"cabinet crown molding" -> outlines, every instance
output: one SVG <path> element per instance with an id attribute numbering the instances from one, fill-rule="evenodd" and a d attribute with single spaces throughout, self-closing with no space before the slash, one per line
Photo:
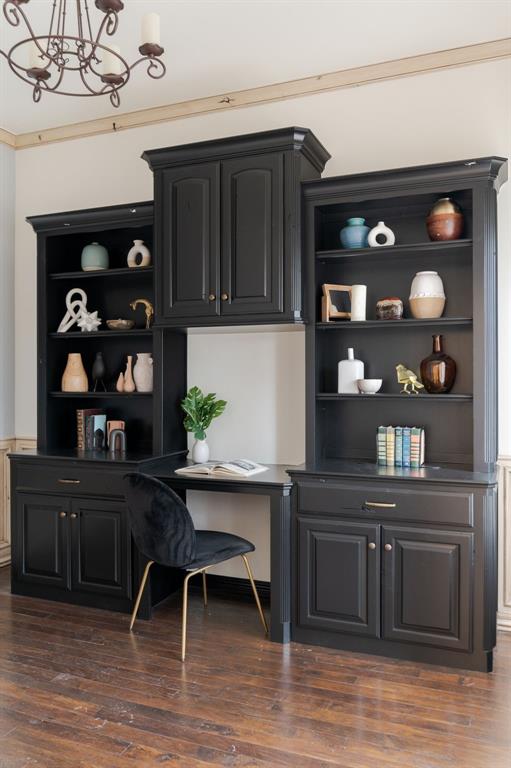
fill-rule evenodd
<path id="1" fill-rule="evenodd" d="M 321 174 L 331 156 L 310 129 L 299 127 L 288 127 L 279 129 L 211 140 L 157 149 L 147 150 L 142 154 L 142 158 L 147 161 L 152 170 L 190 163 L 200 163 L 208 160 L 230 158 L 238 156 L 246 156 L 268 152 L 285 151 L 300 151 Z"/>

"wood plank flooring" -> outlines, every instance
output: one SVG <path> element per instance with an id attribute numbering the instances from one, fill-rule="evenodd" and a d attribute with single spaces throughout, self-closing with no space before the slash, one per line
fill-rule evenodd
<path id="1" fill-rule="evenodd" d="M 123 768 L 167 765 L 182 768 L 225 766 L 232 768 L 333 768 L 511 768 L 511 634 L 500 634 L 494 674 L 470 673 L 301 645 L 280 646 L 264 640 L 255 607 L 250 603 L 212 598 L 206 611 L 197 593 L 190 600 L 188 662 L 179 662 L 180 605 L 176 598 L 159 607 L 152 622 L 137 622 L 135 634 L 128 633 L 128 616 L 9 595 L 8 569 L 0 569 L 0 768 Z"/>

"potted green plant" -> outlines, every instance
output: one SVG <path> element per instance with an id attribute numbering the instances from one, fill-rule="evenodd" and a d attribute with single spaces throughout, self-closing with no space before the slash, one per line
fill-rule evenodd
<path id="1" fill-rule="evenodd" d="M 209 427 L 213 419 L 218 417 L 224 412 L 227 402 L 224 400 L 216 400 L 216 393 L 209 393 L 205 396 L 200 388 L 195 386 L 188 390 L 186 397 L 181 401 L 181 407 L 186 415 L 184 419 L 184 426 L 186 430 L 194 435 L 195 441 L 192 451 L 192 460 L 196 463 L 200 463 L 208 461 L 209 457 L 209 447 L 206 441 L 206 431 Z"/>

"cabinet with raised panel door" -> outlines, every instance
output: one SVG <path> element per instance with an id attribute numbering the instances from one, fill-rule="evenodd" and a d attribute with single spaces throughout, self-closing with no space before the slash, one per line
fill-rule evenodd
<path id="1" fill-rule="evenodd" d="M 266 322 L 293 322 L 302 320 L 301 207 L 300 182 L 320 177 L 329 155 L 309 129 L 289 128 L 244 136 L 148 151 L 144 155 L 155 174 L 155 262 L 157 279 L 156 323 L 162 325 L 222 325 Z"/>

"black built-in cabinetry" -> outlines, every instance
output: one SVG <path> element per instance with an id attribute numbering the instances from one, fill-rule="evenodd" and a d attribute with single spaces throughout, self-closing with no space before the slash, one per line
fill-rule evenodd
<path id="1" fill-rule="evenodd" d="M 320 177 L 329 155 L 310 130 L 299 128 L 288 128 L 268 132 L 147 151 L 143 156 L 154 171 L 157 270 L 161 278 L 156 291 L 156 324 L 182 326 L 294 322 L 303 320 L 301 240 L 301 205 L 300 182 Z"/>
<path id="2" fill-rule="evenodd" d="M 292 632 L 294 640 L 475 669 L 491 669 L 496 615 L 496 489 L 497 409 L 496 192 L 505 179 L 505 161 L 491 158 L 319 180 L 328 154 L 309 130 L 293 128 L 145 152 L 144 156 L 154 171 L 155 207 L 146 203 L 32 218 L 38 237 L 38 454 L 12 457 L 13 592 L 128 611 L 144 564 L 133 549 L 122 492 L 122 475 L 131 469 L 151 471 L 151 457 L 183 453 L 187 447 L 178 403 L 186 388 L 186 327 L 306 322 L 306 466 L 289 472 L 295 482 L 292 542 Z M 150 331 L 144 330 L 142 308 L 134 331 L 56 334 L 68 289 L 82 286 L 103 319 L 130 316 L 129 302 L 141 296 L 155 301 L 156 323 Z M 394 368 L 399 361 L 414 369 L 430 351 L 432 333 L 443 333 L 447 352 L 457 361 L 458 373 L 453 391 L 442 396 L 400 394 Z M 123 458 L 76 454 L 75 409 L 103 405 L 111 418 L 127 420 L 129 454 Z M 380 424 L 425 426 L 427 466 L 418 471 L 375 466 L 375 432 Z M 368 321 L 321 323 L 321 285 L 327 283 L 368 285 Z M 89 372 L 96 351 L 103 351 L 108 369 L 108 393 L 65 394 L 58 391 L 68 352 L 80 351 Z M 421 270 L 437 270 L 448 294 L 444 317 L 433 321 L 411 319 L 407 298 L 413 275 Z M 396 232 L 396 246 L 351 251 L 339 249 L 339 232 L 347 217 L 363 215 L 371 226 L 382 219 Z M 436 198 L 452 195 L 464 211 L 465 229 L 460 241 L 429 242 L 424 219 Z M 127 354 L 152 350 L 155 375 L 153 395 L 118 395 L 113 382 Z M 336 365 L 350 346 L 366 364 L 366 376 L 384 378 L 382 392 L 372 396 L 336 394 Z M 110 271 L 81 273 L 80 250 L 95 239 L 110 250 Z M 373 308 L 379 298 L 398 295 L 405 301 L 404 321 L 376 321 Z M 125 256 L 134 238 L 144 238 L 153 252 L 153 267 L 127 270 Z M 158 599 L 167 594 L 169 576 L 162 572 L 151 593 Z"/>
<path id="3" fill-rule="evenodd" d="M 294 525 L 295 578 L 293 635 L 296 640 L 475 669 L 491 669 L 496 630 L 496 551 L 497 371 L 496 194 L 506 177 L 506 163 L 499 157 L 320 180 L 304 184 L 308 316 L 313 320 L 306 329 L 306 467 L 290 473 L 298 486 Z M 447 352 L 456 360 L 458 371 L 454 389 L 445 395 L 401 395 L 394 367 L 400 362 L 415 370 L 430 351 L 432 334 L 443 333 Z M 426 466 L 419 470 L 377 466 L 375 436 L 379 425 L 423 426 L 426 433 Z M 321 322 L 321 284 L 367 284 L 367 322 Z M 413 320 L 408 301 L 412 276 L 424 270 L 436 270 L 443 279 L 447 300 L 444 316 L 435 320 Z M 462 207 L 465 223 L 462 240 L 430 243 L 425 220 L 433 203 L 442 196 L 452 196 Z M 339 230 L 351 216 L 364 216 L 371 227 L 383 220 L 396 234 L 395 246 L 347 250 L 339 248 Z M 374 395 L 337 395 L 337 364 L 351 346 L 366 364 L 365 377 L 384 379 L 381 391 Z M 398 296 L 404 301 L 404 320 L 375 320 L 376 301 L 387 296 Z"/>

